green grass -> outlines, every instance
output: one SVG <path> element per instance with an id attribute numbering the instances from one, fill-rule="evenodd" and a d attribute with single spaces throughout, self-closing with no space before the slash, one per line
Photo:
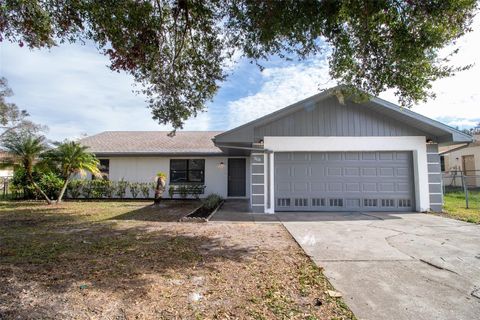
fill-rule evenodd
<path id="1" fill-rule="evenodd" d="M 480 224 L 480 191 L 476 190 L 477 191 L 469 191 L 469 209 L 466 208 L 465 199 L 465 194 L 462 192 L 454 192 L 446 193 L 444 197 L 444 201 L 445 203 L 443 209 L 445 214 L 449 217 L 460 220 L 469 222 L 474 223 Z"/>

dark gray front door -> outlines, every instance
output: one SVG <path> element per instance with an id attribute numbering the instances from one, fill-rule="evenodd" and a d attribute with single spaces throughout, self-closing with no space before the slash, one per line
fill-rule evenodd
<path id="1" fill-rule="evenodd" d="M 280 211 L 411 211 L 414 207 L 414 196 L 412 160 L 412 153 L 404 151 L 392 151 L 390 152 L 301 152 L 275 153 L 274 163 L 275 167 L 275 210 Z"/>
<path id="2" fill-rule="evenodd" d="M 228 197 L 242 197 L 246 196 L 246 160 L 243 158 L 228 158 Z"/>

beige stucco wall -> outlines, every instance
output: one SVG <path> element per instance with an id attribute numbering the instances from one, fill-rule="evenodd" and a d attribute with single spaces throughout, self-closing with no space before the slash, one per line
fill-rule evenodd
<path id="1" fill-rule="evenodd" d="M 0 169 L 0 177 L 9 177 L 13 176 L 13 169 Z"/>
<path id="2" fill-rule="evenodd" d="M 133 182 L 155 182 L 155 177 L 157 172 L 161 171 L 165 173 L 169 176 L 170 169 L 170 159 L 193 159 L 191 158 L 205 159 L 205 183 L 206 187 L 205 194 L 215 193 L 227 198 L 228 168 L 228 158 L 226 157 L 144 157 L 114 157 L 110 158 L 109 179 L 113 181 L 117 181 L 123 179 Z M 246 187 L 247 197 L 250 196 L 250 172 L 249 157 L 246 160 Z M 167 177 L 167 189 L 168 191 L 169 177 Z M 168 192 L 166 191 L 164 195 L 167 198 Z M 223 162 L 223 167 L 219 164 Z"/>
<path id="3" fill-rule="evenodd" d="M 445 161 L 445 171 L 452 171 L 456 170 L 461 171 L 463 170 L 462 163 L 462 156 L 469 155 L 473 155 L 475 164 L 475 170 L 477 170 L 476 175 L 480 175 L 480 146 L 476 146 L 472 147 L 469 147 L 458 150 L 444 155 Z M 480 186 L 480 177 L 476 177 L 476 186 Z M 446 186 L 450 185 L 450 179 L 445 179 L 444 182 Z M 461 185 L 460 179 L 457 178 L 456 185 Z"/>

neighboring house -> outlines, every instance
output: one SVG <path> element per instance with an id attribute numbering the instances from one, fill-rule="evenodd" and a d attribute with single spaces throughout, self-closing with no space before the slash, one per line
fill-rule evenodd
<path id="1" fill-rule="evenodd" d="M 14 167 L 12 163 L 12 159 L 11 155 L 7 152 L 3 151 L 0 151 L 0 178 L 13 177 Z"/>
<path id="2" fill-rule="evenodd" d="M 205 184 L 207 193 L 217 193 L 227 198 L 248 198 L 253 212 L 273 213 L 279 211 L 440 211 L 442 206 L 440 162 L 437 146 L 471 142 L 470 136 L 448 126 L 378 98 L 360 104 L 347 100 L 341 104 L 333 88 L 251 122 L 225 132 L 177 132 L 174 138 L 167 137 L 167 132 L 106 132 L 80 140 L 101 159 L 103 168 L 111 180 L 152 181 L 157 171 L 165 171 L 168 175 L 168 184 Z"/>
<path id="3" fill-rule="evenodd" d="M 461 174 L 465 175 L 465 181 L 469 187 L 480 187 L 480 134 L 474 134 L 472 143 L 463 145 L 461 148 L 448 147 L 441 147 L 440 151 L 442 162 L 442 172 L 444 172 L 444 184 L 447 186 L 452 186 L 457 187 L 462 186 Z"/>

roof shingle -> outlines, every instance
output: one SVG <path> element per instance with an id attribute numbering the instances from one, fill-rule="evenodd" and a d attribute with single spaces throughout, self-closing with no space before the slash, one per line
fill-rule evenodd
<path id="1" fill-rule="evenodd" d="M 218 154 L 222 153 L 220 149 L 216 147 L 212 141 L 212 138 L 220 133 L 220 131 L 177 131 L 174 137 L 167 136 L 170 131 L 106 131 L 95 135 L 84 138 L 79 141 L 82 145 L 89 147 L 89 151 L 98 154 Z"/>

